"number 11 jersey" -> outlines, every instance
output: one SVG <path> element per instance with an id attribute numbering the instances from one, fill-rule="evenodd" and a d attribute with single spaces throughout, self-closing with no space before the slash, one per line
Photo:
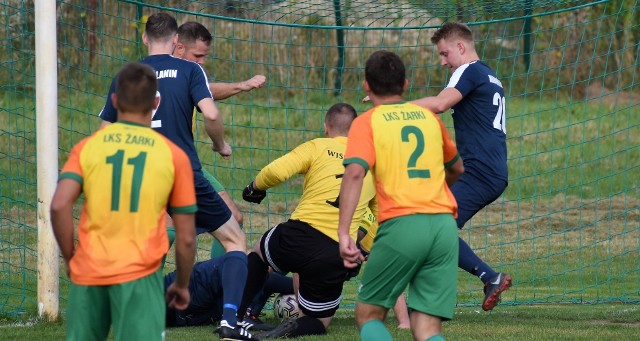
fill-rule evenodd
<path id="1" fill-rule="evenodd" d="M 193 175 L 187 155 L 167 138 L 147 127 L 127 122 L 117 122 L 102 129 L 75 145 L 60 175 L 60 179 L 71 179 L 81 184 L 85 198 L 78 228 L 78 245 L 70 263 L 70 278 L 76 285 L 111 285 L 132 281 L 146 276 L 157 270 L 169 247 L 165 226 L 166 208 L 175 213 L 193 213 L 197 212 Z"/>

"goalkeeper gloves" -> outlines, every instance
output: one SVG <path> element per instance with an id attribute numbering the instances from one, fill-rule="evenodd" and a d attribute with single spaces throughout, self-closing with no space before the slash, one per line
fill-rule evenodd
<path id="1" fill-rule="evenodd" d="M 266 191 L 262 190 L 255 189 L 253 185 L 253 181 L 245 187 L 242 194 L 244 200 L 248 202 L 259 204 L 260 204 L 263 199 L 265 198 L 267 194 Z"/>

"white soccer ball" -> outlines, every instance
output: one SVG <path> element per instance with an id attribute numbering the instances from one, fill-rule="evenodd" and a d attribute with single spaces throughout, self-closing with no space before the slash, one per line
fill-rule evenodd
<path id="1" fill-rule="evenodd" d="M 300 311 L 297 299 L 295 294 L 283 295 L 282 294 L 277 296 L 274 302 L 274 313 L 275 317 L 280 319 L 287 318 L 298 318 L 300 315 Z"/>

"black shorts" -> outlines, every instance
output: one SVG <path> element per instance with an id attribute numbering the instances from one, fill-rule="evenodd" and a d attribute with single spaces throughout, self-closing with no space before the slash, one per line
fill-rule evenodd
<path id="1" fill-rule="evenodd" d="M 305 315 L 318 318 L 330 317 L 334 315 L 339 306 L 343 285 L 353 274 L 353 270 L 345 268 L 339 253 L 339 243 L 305 223 L 297 220 L 290 220 L 276 226 L 265 233 L 262 237 L 260 243 L 261 251 L 269 265 L 276 271 L 284 273 L 293 272 L 298 273 L 300 282 L 298 298 L 300 308 Z"/>
<path id="2" fill-rule="evenodd" d="M 211 183 L 206 179 L 201 171 L 194 171 L 194 180 L 195 188 L 198 210 L 195 217 L 196 233 L 201 234 L 207 232 L 212 232 L 216 230 L 230 219 L 232 214 L 230 210 L 224 201 L 214 189 Z"/>

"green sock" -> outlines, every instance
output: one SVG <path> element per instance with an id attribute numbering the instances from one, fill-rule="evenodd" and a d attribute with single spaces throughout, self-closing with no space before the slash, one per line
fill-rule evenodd
<path id="1" fill-rule="evenodd" d="M 217 239 L 214 239 L 213 243 L 212 244 L 210 253 L 211 259 L 224 255 L 226 251 L 225 250 L 221 244 Z"/>
<path id="2" fill-rule="evenodd" d="M 374 341 L 389 341 L 394 340 L 386 328 L 382 321 L 378 320 L 370 320 L 363 325 L 360 331 L 361 340 Z"/>
<path id="3" fill-rule="evenodd" d="M 445 338 L 440 334 L 436 334 L 424 341 L 445 341 Z"/>
<path id="4" fill-rule="evenodd" d="M 166 229 L 169 241 L 169 249 L 170 249 L 175 240 L 176 232 L 174 227 L 167 227 Z M 165 263 L 166 259 L 166 255 L 165 255 L 162 260 L 162 264 L 161 267 L 164 268 Z"/>

